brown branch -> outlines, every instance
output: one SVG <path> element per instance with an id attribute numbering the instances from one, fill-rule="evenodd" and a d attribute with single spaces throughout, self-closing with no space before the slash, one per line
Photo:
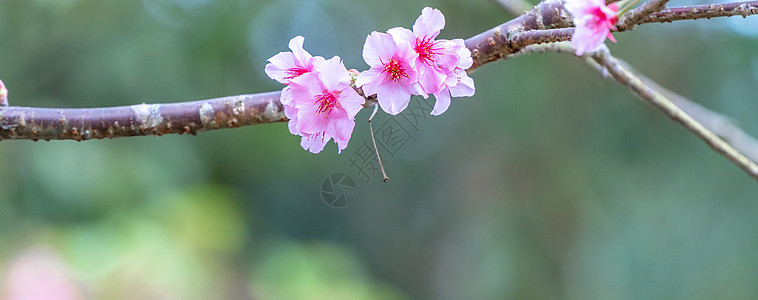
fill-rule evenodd
<path id="1" fill-rule="evenodd" d="M 195 134 L 202 131 L 225 128 L 232 128 L 249 125 L 287 121 L 283 113 L 283 108 L 279 100 L 281 92 L 271 92 L 256 94 L 232 96 L 206 100 L 165 104 L 140 104 L 128 106 L 101 108 L 64 108 L 0 107 L 0 138 L 5 139 L 57 140 L 66 139 L 81 140 L 150 135 L 160 135 L 172 133 L 185 134 Z"/>
<path id="2" fill-rule="evenodd" d="M 589 55 L 606 70 L 617 81 L 627 86 L 640 98 L 651 104 L 663 112 L 673 120 L 679 123 L 706 143 L 714 150 L 724 156 L 755 179 L 758 180 L 758 165 L 722 139 L 673 103 L 666 97 L 648 84 L 636 74 L 630 70 L 625 68 L 623 64 L 609 53 L 606 47 L 602 47 Z"/>
<path id="3" fill-rule="evenodd" d="M 283 114 L 283 108 L 279 100 L 280 92 L 233 96 L 223 98 L 168 104 L 145 104 L 106 108 L 63 109 L 20 107 L 0 107 L 0 139 L 42 139 L 47 140 L 66 139 L 83 140 L 95 138 L 110 138 L 131 136 L 194 133 L 208 130 L 287 121 Z M 468 73 L 485 64 L 514 55 L 527 46 L 542 43 L 569 40 L 573 31 L 571 17 L 564 9 L 562 0 L 545 0 L 518 17 L 466 40 L 465 44 L 471 51 L 474 62 Z M 683 15 L 702 16 L 696 12 L 680 12 L 681 8 L 672 8 L 651 17 L 660 19 L 670 15 L 678 15 L 674 20 L 684 19 Z M 629 13 L 645 17 L 649 11 L 658 9 L 645 6 L 650 3 L 665 3 L 665 0 L 654 0 Z M 723 4 L 724 8 L 740 6 L 751 15 L 755 10 L 753 1 L 740 4 Z M 368 95 L 366 107 L 374 104 L 376 96 Z M 711 10 L 719 10 L 715 5 Z"/>
<path id="4" fill-rule="evenodd" d="M 652 80 L 640 74 L 635 72 L 636 76 L 642 79 L 644 83 L 650 86 L 662 94 L 677 106 L 724 140 L 753 161 L 758 163 L 758 140 L 748 134 L 740 128 L 726 116 L 708 109 L 680 95 L 661 86 Z M 575 50 L 566 42 L 552 43 L 527 46 L 521 51 L 509 57 L 510 58 L 526 54 L 549 52 L 565 53 L 574 56 Z M 608 71 L 592 59 L 588 57 L 581 57 L 586 59 L 587 63 L 605 75 Z M 624 68 L 632 70 L 625 61 L 615 58 Z"/>
<path id="5" fill-rule="evenodd" d="M 616 25 L 617 31 L 623 31 L 632 29 L 644 19 L 653 13 L 661 11 L 669 0 L 649 0 L 640 6 L 636 8 L 629 11 L 622 16 Z"/>
<path id="6" fill-rule="evenodd" d="M 752 15 L 758 14 L 758 1 L 751 1 L 749 2 L 740 2 L 720 4 L 715 4 L 692 6 L 674 7 L 665 9 L 661 11 L 652 14 L 645 18 L 641 23 L 662 23 L 683 20 L 692 20 L 704 18 L 727 17 L 738 15 L 745 17 Z"/>

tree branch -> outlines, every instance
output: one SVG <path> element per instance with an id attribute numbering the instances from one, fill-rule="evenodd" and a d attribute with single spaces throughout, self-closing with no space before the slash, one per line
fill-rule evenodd
<path id="1" fill-rule="evenodd" d="M 635 72 L 638 77 L 642 79 L 644 83 L 650 86 L 662 94 L 686 113 L 702 124 L 706 127 L 753 161 L 758 163 L 758 140 L 748 134 L 740 128 L 726 116 L 710 110 L 680 95 L 661 86 L 647 77 Z M 522 51 L 508 57 L 509 59 L 520 55 L 536 53 L 553 52 L 569 54 L 574 56 L 575 50 L 566 42 L 561 42 L 557 43 L 552 43 L 526 46 Z M 579 57 L 584 59 L 587 63 L 600 72 L 606 77 L 609 75 L 605 69 L 590 57 Z M 631 69 L 626 62 L 617 58 L 616 59 L 624 68 Z"/>
<path id="2" fill-rule="evenodd" d="M 590 54 L 592 58 L 606 70 L 617 81 L 627 86 L 639 97 L 649 103 L 663 112 L 673 120 L 681 124 L 687 129 L 705 142 L 714 150 L 724 156 L 755 179 L 758 180 L 758 165 L 733 147 L 677 106 L 665 96 L 645 82 L 636 74 L 630 70 L 625 68 L 621 62 L 611 55 L 606 46 Z"/>
<path id="3" fill-rule="evenodd" d="M 622 16 L 616 25 L 617 31 L 623 31 L 632 29 L 644 19 L 653 13 L 661 11 L 669 0 L 649 0 L 638 7 L 629 11 Z"/>
<path id="4" fill-rule="evenodd" d="M 57 140 L 62 139 L 85 140 L 95 138 L 109 138 L 177 133 L 181 134 L 267 123 L 288 121 L 283 114 L 283 108 L 279 100 L 280 92 L 232 96 L 223 98 L 168 104 L 145 104 L 106 108 L 65 109 L 20 107 L 0 107 L 0 138 L 5 139 Z M 465 44 L 471 50 L 474 63 L 467 72 L 472 72 L 484 64 L 511 56 L 531 45 L 543 43 L 569 40 L 573 31 L 571 17 L 565 10 L 561 0 L 545 0 L 518 17 L 466 40 Z M 678 8 L 672 8 L 647 17 L 650 11 L 657 9 L 666 0 L 652 0 L 639 8 L 629 12 L 628 23 L 640 16 L 646 21 L 667 19 L 676 20 L 720 14 L 726 16 L 725 12 L 717 13 L 720 9 L 732 8 L 733 14 L 747 15 L 755 13 L 755 1 L 714 6 L 706 13 Z M 369 95 L 365 106 L 375 105 L 375 96 Z"/>
<path id="5" fill-rule="evenodd" d="M 715 4 L 692 6 L 674 7 L 665 9 L 647 16 L 641 23 L 663 23 L 682 20 L 692 20 L 704 18 L 727 17 L 738 15 L 745 17 L 752 15 L 758 14 L 758 1 L 751 1 L 749 2 L 740 2 L 720 4 Z"/>
<path id="6" fill-rule="evenodd" d="M 185 134 L 195 134 L 202 131 L 225 128 L 232 128 L 249 125 L 286 121 L 280 101 L 280 92 L 270 92 L 257 94 L 241 95 L 198 101 L 164 104 L 140 104 L 128 106 L 101 108 L 64 108 L 0 107 L 0 139 L 60 140 L 65 139 L 81 140 L 150 135 L 160 135 L 172 133 Z"/>

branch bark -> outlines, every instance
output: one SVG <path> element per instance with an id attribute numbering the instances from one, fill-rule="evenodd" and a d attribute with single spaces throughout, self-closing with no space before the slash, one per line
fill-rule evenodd
<path id="1" fill-rule="evenodd" d="M 58 140 L 71 139 L 79 141 L 84 140 L 134 136 L 159 135 L 172 133 L 189 134 L 216 129 L 229 128 L 266 123 L 287 121 L 283 113 L 283 108 L 280 102 L 280 92 L 232 96 L 206 100 L 165 104 L 140 104 L 128 106 L 101 108 L 62 108 L 0 107 L 0 138 L 5 139 Z"/>
<path id="2" fill-rule="evenodd" d="M 283 108 L 279 100 L 280 92 L 232 96 L 214 99 L 165 104 L 142 104 L 122 107 L 65 109 L 21 107 L 0 107 L 0 139 L 58 140 L 63 139 L 82 140 L 133 136 L 194 133 L 216 129 L 237 127 L 265 123 L 289 121 L 283 116 Z M 545 0 L 518 17 L 466 40 L 465 44 L 471 50 L 474 63 L 467 72 L 472 72 L 484 64 L 512 56 L 530 45 L 569 40 L 573 31 L 571 17 L 564 9 L 562 0 Z M 668 20 L 681 20 L 693 17 L 726 16 L 732 14 L 748 15 L 756 13 L 756 1 L 711 6 L 703 12 L 700 8 L 694 10 L 687 8 L 671 8 L 647 17 L 648 12 L 653 9 L 644 5 L 635 13 L 644 17 L 645 22 Z M 367 97 L 367 107 L 375 104 L 375 97 L 371 95 Z M 652 0 L 656 3 L 665 3 L 665 0 Z"/>
<path id="3" fill-rule="evenodd" d="M 668 8 L 650 15 L 645 18 L 641 23 L 663 23 L 684 20 L 692 20 L 704 18 L 728 17 L 738 15 L 745 17 L 752 15 L 758 14 L 758 1 L 750 1 L 748 2 L 740 2 L 720 4 L 716 4 L 676 7 Z"/>

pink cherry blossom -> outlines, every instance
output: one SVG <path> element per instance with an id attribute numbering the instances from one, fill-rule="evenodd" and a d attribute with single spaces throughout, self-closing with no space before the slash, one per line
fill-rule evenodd
<path id="1" fill-rule="evenodd" d="M 0 106 L 8 106 L 8 99 L 7 101 L 8 95 L 8 91 L 5 85 L 1 79 L 0 82 Z"/>
<path id="2" fill-rule="evenodd" d="M 320 57 L 315 58 L 303 49 L 304 37 L 300 36 L 296 36 L 290 40 L 289 45 L 291 52 L 281 52 L 268 59 L 269 63 L 265 67 L 265 73 L 271 78 L 283 84 L 288 85 L 291 80 L 303 74 L 308 73 L 313 71 L 314 65 Z M 291 101 L 291 97 L 289 88 L 284 88 L 280 100 L 285 105 Z"/>
<path id="3" fill-rule="evenodd" d="M 475 92 L 474 80 L 468 76 L 465 70 L 469 68 L 473 65 L 473 61 L 470 50 L 466 47 L 462 39 L 455 39 L 450 41 L 445 40 L 441 40 L 443 47 L 452 50 L 459 58 L 455 66 L 451 71 L 447 70 L 444 73 L 449 74 L 443 84 L 442 88 L 438 92 L 433 93 L 436 99 L 435 105 L 431 113 L 433 115 L 439 115 L 445 112 L 448 108 L 451 101 L 451 97 L 468 97 L 473 96 Z"/>
<path id="4" fill-rule="evenodd" d="M 363 50 L 363 59 L 370 65 L 370 69 L 359 74 L 355 82 L 356 87 L 361 87 L 366 95 L 376 94 L 378 103 L 384 111 L 392 115 L 398 114 L 408 106 L 411 94 L 424 94 L 417 82 L 418 75 L 413 64 L 418 55 L 413 50 L 408 43 L 402 43 L 396 44 L 391 35 L 385 33 L 373 32 L 366 39 Z"/>
<path id="5" fill-rule="evenodd" d="M 329 140 L 333 139 L 338 146 L 338 152 L 346 148 L 352 133 L 355 124 L 354 117 L 362 107 L 364 100 L 350 85 L 351 81 L 351 76 L 338 56 L 331 59 L 316 63 L 314 70 L 291 79 L 288 84 L 291 91 L 292 100 L 290 104 L 285 106 L 285 113 L 290 120 L 290 131 L 294 134 L 302 135 L 301 146 L 313 153 L 320 153 Z"/>
<path id="6" fill-rule="evenodd" d="M 571 13 L 576 28 L 571 40 L 571 46 L 576 50 L 576 55 L 581 55 L 586 52 L 594 50 L 604 42 L 606 37 L 615 43 L 616 41 L 609 31 L 615 29 L 614 25 L 618 20 L 617 12 L 619 8 L 616 2 L 606 6 L 604 0 L 566 0 L 565 7 Z"/>
<path id="7" fill-rule="evenodd" d="M 456 55 L 455 50 L 450 48 L 448 43 L 443 40 L 435 40 L 445 25 L 445 21 L 444 17 L 440 11 L 429 7 L 425 7 L 413 26 L 413 31 L 399 27 L 388 30 L 388 32 L 395 40 L 397 44 L 406 43 L 410 44 L 413 49 L 417 54 L 414 65 L 418 71 L 419 77 L 419 83 L 425 93 L 430 94 L 440 91 L 443 87 L 443 83 L 450 78 L 455 78 L 453 70 L 455 69 L 460 58 Z"/>

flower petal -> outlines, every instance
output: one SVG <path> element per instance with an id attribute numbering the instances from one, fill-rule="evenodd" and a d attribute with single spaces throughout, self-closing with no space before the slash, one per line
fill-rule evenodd
<path id="1" fill-rule="evenodd" d="M 438 9 L 434 9 L 430 7 L 425 7 L 413 26 L 413 33 L 418 37 L 434 38 L 438 35 L 440 31 L 444 28 L 445 24 L 445 19 L 442 13 Z"/>
<path id="2" fill-rule="evenodd" d="M 448 88 L 452 97 L 469 97 L 474 95 L 475 91 L 474 80 L 466 74 L 467 73 L 463 70 L 458 69 L 461 71 L 456 71 L 456 74 L 459 80 L 458 84 L 453 87 Z"/>
<path id="3" fill-rule="evenodd" d="M 332 137 L 326 138 L 323 132 L 318 134 L 304 135 L 301 139 L 301 147 L 315 154 L 320 153 L 324 148 L 326 144 Z"/>
<path id="4" fill-rule="evenodd" d="M 365 99 L 358 94 L 353 88 L 348 86 L 340 93 L 338 101 L 347 114 L 347 117 L 352 120 L 355 116 L 363 107 L 362 105 L 365 103 Z"/>
<path id="5" fill-rule="evenodd" d="M 410 45 L 415 45 L 416 41 L 416 37 L 412 31 L 408 29 L 400 27 L 396 27 L 388 30 L 387 33 L 391 35 L 396 44 L 400 45 L 401 44 L 406 43 Z"/>
<path id="6" fill-rule="evenodd" d="M 313 56 L 303 49 L 304 37 L 300 36 L 296 36 L 290 40 L 288 47 L 292 50 L 292 52 L 295 58 L 298 62 L 300 66 L 305 67 L 312 57 Z"/>
<path id="7" fill-rule="evenodd" d="M 291 104 L 296 107 L 300 108 L 300 106 L 308 103 L 312 104 L 315 96 L 320 95 L 324 93 L 324 87 L 316 74 L 312 73 L 307 73 L 292 79 L 289 86 L 291 90 L 292 98 Z"/>
<path id="8" fill-rule="evenodd" d="M 332 92 L 341 90 L 350 83 L 351 76 L 345 67 L 339 56 L 334 56 L 334 57 L 322 63 L 316 72 L 325 89 Z"/>
<path id="9" fill-rule="evenodd" d="M 451 96 L 448 88 L 446 87 L 439 92 L 434 94 L 436 101 L 433 109 L 430 114 L 436 116 L 441 114 L 445 112 L 449 108 L 451 101 Z"/>
<path id="10" fill-rule="evenodd" d="M 265 72 L 270 78 L 279 82 L 285 84 L 290 81 L 283 79 L 289 75 L 286 72 L 288 69 L 296 67 L 295 56 L 290 52 L 281 52 L 268 59 L 269 63 L 265 67 Z"/>
<path id="11" fill-rule="evenodd" d="M 379 67 L 372 67 L 371 69 L 361 72 L 356 79 L 355 84 L 357 87 L 361 87 L 363 90 L 365 95 L 369 96 L 375 94 L 377 89 L 378 85 L 384 82 L 384 77 L 382 73 L 383 68 Z"/>
<path id="12" fill-rule="evenodd" d="M 379 86 L 377 92 L 377 100 L 382 109 L 386 112 L 392 115 L 396 115 L 403 111 L 409 105 L 411 94 L 407 87 L 397 82 L 388 81 L 384 84 Z"/>
<path id="13" fill-rule="evenodd" d="M 381 65 L 383 60 L 385 61 L 392 57 L 396 49 L 396 45 L 392 37 L 388 34 L 374 31 L 367 38 L 365 42 L 362 54 L 364 59 L 369 66 Z"/>

